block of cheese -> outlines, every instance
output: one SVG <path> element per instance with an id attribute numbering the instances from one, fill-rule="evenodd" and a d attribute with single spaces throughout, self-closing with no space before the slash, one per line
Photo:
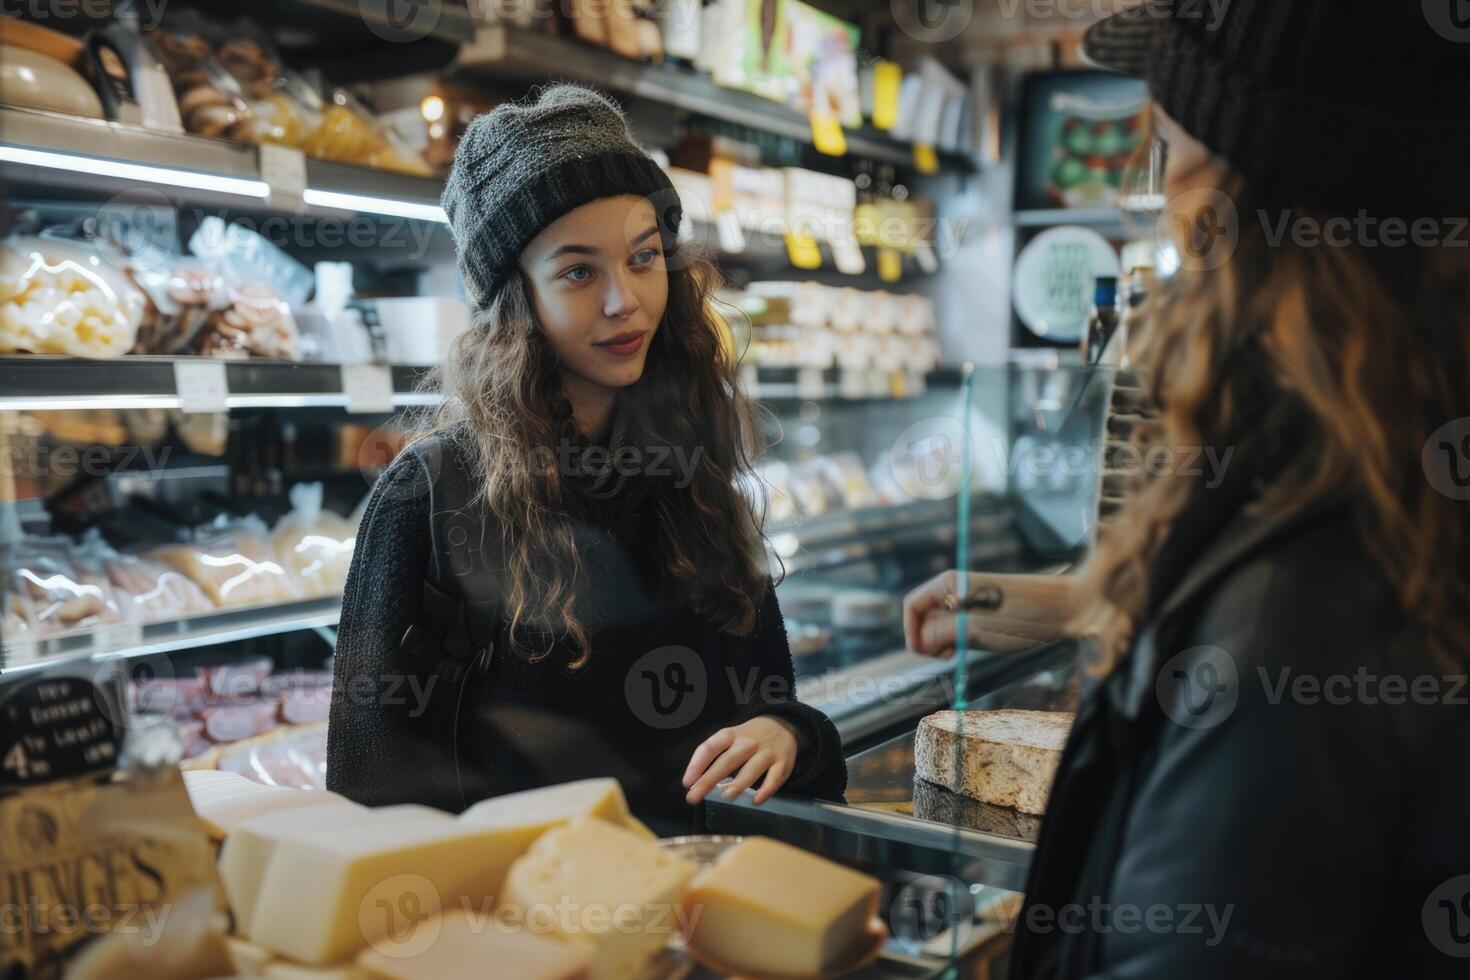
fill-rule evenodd
<path id="1" fill-rule="evenodd" d="M 270 951 L 241 937 L 232 935 L 226 938 L 227 953 L 236 976 L 255 977 L 263 976 L 267 966 L 274 958 Z"/>
<path id="2" fill-rule="evenodd" d="M 643 976 L 678 927 L 678 903 L 687 884 L 697 870 L 695 865 L 660 848 L 640 835 L 596 818 L 580 818 L 543 834 L 508 872 L 497 911 L 506 922 L 582 945 L 592 953 L 591 980 L 625 980 Z"/>
<path id="3" fill-rule="evenodd" d="M 490 908 L 512 863 L 526 851 L 538 832 L 533 826 L 481 827 L 435 813 L 435 817 L 359 821 L 328 833 L 284 834 L 274 844 L 249 920 L 248 937 L 290 960 L 310 966 L 327 966 L 356 954 L 358 950 L 420 918 L 451 907 Z"/>
<path id="4" fill-rule="evenodd" d="M 283 811 L 266 814 L 240 822 L 226 840 L 219 857 L 218 866 L 226 897 L 232 911 L 236 934 L 252 937 L 253 918 L 263 880 L 277 849 L 284 840 L 335 834 L 349 827 L 369 822 L 378 827 L 384 827 L 398 821 L 453 820 L 447 813 L 415 805 L 385 807 L 374 810 L 354 803 L 346 802 L 302 811 Z"/>
<path id="5" fill-rule="evenodd" d="M 536 824 L 544 831 L 577 818 L 587 816 L 595 817 L 622 827 L 651 840 L 656 838 L 652 831 L 632 816 L 620 785 L 615 778 L 592 778 L 509 794 L 480 801 L 463 812 L 459 817 L 463 821 L 488 825 Z"/>
<path id="6" fill-rule="evenodd" d="M 1074 719 L 1072 713 L 1008 709 L 991 711 L 940 711 L 921 719 L 916 733 L 914 749 L 915 773 L 921 778 L 966 796 L 998 806 L 1013 807 L 1025 813 L 1042 815 L 1060 757 Z"/>
<path id="7" fill-rule="evenodd" d="M 184 771 L 183 777 L 192 805 L 212 838 L 220 841 L 241 821 L 270 812 L 329 803 L 346 803 L 346 798 L 332 792 L 261 784 L 235 773 L 212 771 Z"/>
<path id="8" fill-rule="evenodd" d="M 526 928 L 510 929 L 491 917 L 468 914 L 461 907 L 416 925 L 392 950 L 385 947 L 363 949 L 357 959 L 360 980 L 452 980 L 492 975 L 486 964 L 494 964 L 493 975 L 522 980 L 584 980 L 589 972 L 592 957 L 586 948 L 535 933 Z"/>
<path id="9" fill-rule="evenodd" d="M 851 960 L 871 938 L 870 921 L 877 915 L 881 886 L 879 880 L 795 847 L 769 838 L 750 837 L 728 851 L 696 878 L 683 899 L 688 946 L 698 956 L 744 975 L 777 976 L 817 976 Z"/>

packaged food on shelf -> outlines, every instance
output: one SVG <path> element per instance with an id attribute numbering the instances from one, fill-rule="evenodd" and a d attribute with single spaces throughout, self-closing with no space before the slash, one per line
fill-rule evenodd
<path id="1" fill-rule="evenodd" d="M 400 141 L 376 122 L 369 111 L 346 89 L 334 89 L 323 108 L 321 123 L 300 147 L 310 156 L 400 172 L 418 176 L 429 176 L 432 172 L 419 155 L 402 146 Z"/>
<path id="2" fill-rule="evenodd" d="M 139 555 L 110 550 L 103 554 L 103 565 L 115 596 L 123 607 L 131 607 L 130 619 L 139 623 L 166 623 L 210 612 L 216 607 L 192 579 L 164 564 Z"/>
<path id="3" fill-rule="evenodd" d="M 246 96 L 252 99 L 261 98 L 271 93 L 284 71 L 284 66 L 279 56 L 264 35 L 247 19 L 242 18 L 222 27 L 221 35 L 214 48 L 214 54 L 219 63 L 237 82 Z"/>
<path id="4" fill-rule="evenodd" d="M 322 124 L 323 101 L 315 90 L 301 77 L 290 72 L 282 73 L 268 92 L 253 99 L 251 107 L 256 118 L 255 137 L 258 141 L 303 149 Z"/>
<path id="5" fill-rule="evenodd" d="M 6 590 L 22 597 L 29 609 L 29 622 L 37 636 L 44 637 L 88 630 L 98 626 L 122 621 L 122 613 L 109 582 L 101 572 L 100 564 L 88 562 L 83 573 L 73 561 L 73 545 L 69 538 L 28 536 L 0 548 L 0 565 L 6 577 Z M 26 621 L 17 619 L 17 628 Z"/>
<path id="6" fill-rule="evenodd" d="M 252 356 L 281 360 L 297 360 L 299 355 L 299 334 L 290 307 L 271 286 L 262 282 L 245 281 L 225 285 L 226 306 L 209 314 L 193 346 L 198 354 L 217 357 Z"/>
<path id="7" fill-rule="evenodd" d="M 148 556 L 189 577 L 220 607 L 233 607 L 263 603 L 279 603 L 292 601 L 300 597 L 299 585 L 278 559 L 271 545 L 264 521 L 254 516 L 232 519 L 222 514 L 216 521 L 197 530 L 193 542 L 165 545 L 150 552 Z"/>
<path id="8" fill-rule="evenodd" d="M 132 353 L 165 355 L 193 352 L 198 335 L 213 312 L 225 303 L 224 277 L 188 258 L 180 257 L 171 260 L 129 264 L 126 271 L 132 282 L 139 287 L 145 298 L 145 310 Z"/>
<path id="9" fill-rule="evenodd" d="M 152 33 L 155 46 L 173 85 L 180 115 L 188 132 L 205 136 L 249 142 L 253 137 L 254 118 L 244 91 L 234 77 L 216 60 L 207 26 L 195 11 L 186 10 L 176 14 L 171 12 L 164 23 Z"/>
<path id="10" fill-rule="evenodd" d="M 240 283 L 258 282 L 266 284 L 290 309 L 303 306 L 315 283 L 312 270 L 293 258 L 261 234 L 246 226 L 229 222 L 214 214 L 203 218 L 187 243 L 189 251 L 203 265 L 229 282 Z"/>
<path id="11" fill-rule="evenodd" d="M 294 485 L 288 493 L 293 509 L 278 522 L 272 533 L 272 543 L 278 555 L 300 584 L 303 596 L 310 598 L 340 594 L 345 583 L 355 543 L 355 532 L 347 520 L 322 508 L 323 487 L 321 483 L 303 483 Z"/>
<path id="12" fill-rule="evenodd" d="M 167 133 L 178 134 L 184 130 L 170 79 L 151 38 L 131 24 L 118 21 L 92 29 L 85 37 L 83 60 L 89 76 L 101 97 L 104 111 L 108 119 Z"/>
<path id="13" fill-rule="evenodd" d="M 92 358 L 118 357 L 133 347 L 145 308 L 144 296 L 119 268 L 104 260 L 90 243 L 45 233 L 37 236 L 14 236 L 0 243 L 0 352 L 50 353 Z"/>

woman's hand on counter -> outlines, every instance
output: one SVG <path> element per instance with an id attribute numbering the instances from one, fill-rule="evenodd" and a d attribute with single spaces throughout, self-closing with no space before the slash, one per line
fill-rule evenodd
<path id="1" fill-rule="evenodd" d="M 971 610 L 968 614 L 970 643 L 993 653 L 1020 652 L 1061 636 L 1066 623 L 1075 612 L 1074 577 L 1069 575 L 1013 574 L 985 574 L 970 572 L 967 585 L 971 592 L 985 585 L 999 589 L 1003 599 L 998 610 Z M 952 570 L 940 574 L 909 593 L 904 602 L 904 635 L 909 649 L 923 656 L 946 658 L 953 655 L 956 645 L 957 614 L 945 607 L 946 598 L 957 593 L 957 573 Z"/>
<path id="2" fill-rule="evenodd" d="M 771 715 L 762 715 L 738 725 L 719 730 L 694 751 L 681 783 L 688 790 L 686 801 L 692 805 L 700 803 L 725 777 L 734 775 L 733 781 L 723 788 L 722 797 L 730 800 L 759 781 L 761 785 L 754 798 L 755 805 L 762 804 L 777 792 L 789 777 L 795 766 L 798 748 L 796 735 L 789 723 Z"/>

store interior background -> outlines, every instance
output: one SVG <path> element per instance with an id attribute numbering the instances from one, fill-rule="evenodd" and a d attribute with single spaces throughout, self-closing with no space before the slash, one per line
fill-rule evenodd
<path id="1" fill-rule="evenodd" d="M 976 479 L 970 511 L 972 567 L 1056 569 L 1085 549 L 1097 474 L 1091 466 L 1055 482 L 1015 509 L 1015 448 L 1025 439 L 1092 448 L 1100 435 L 1101 404 L 1073 340 L 1024 327 L 1013 302 L 1012 283 L 1019 247 L 1052 227 L 1082 228 L 1115 253 L 1132 233 L 1109 202 L 1045 206 L 1018 198 L 1018 161 L 1030 111 L 1022 102 L 1036 78 L 1092 84 L 1074 54 L 1081 32 L 1115 5 L 863 3 L 820 0 L 807 6 L 852 24 L 856 64 L 866 75 L 877 56 L 901 67 L 906 85 L 930 72 L 950 91 L 945 135 L 934 145 L 906 130 L 919 110 L 904 88 L 893 132 L 846 126 L 847 153 L 821 154 L 806 110 L 716 82 L 701 67 L 623 55 L 580 36 L 577 17 L 545 17 L 537 4 L 442 0 L 396 10 L 382 0 L 273 0 L 248 7 L 178 0 L 156 6 L 34 0 L 4 27 L 46 26 L 79 41 L 119 19 L 213 24 L 216 46 L 228 40 L 231 23 L 267 42 L 287 68 L 325 95 L 342 86 L 395 132 L 407 118 L 429 170 L 444 166 L 451 143 L 425 117 L 429 98 L 468 92 L 440 121 L 463 126 L 474 103 L 524 98 L 532 86 L 563 79 L 591 84 L 617 98 L 645 146 L 690 161 L 692 133 L 716 132 L 766 167 L 798 166 L 850 179 L 865 159 L 933 208 L 935 266 L 926 269 L 906 242 L 894 278 L 879 274 L 878 249 L 864 244 L 862 274 L 841 273 L 826 242 L 816 269 L 798 268 L 779 236 L 717 253 L 733 282 L 820 283 L 931 299 L 938 365 L 916 373 L 899 361 L 858 370 L 751 365 L 744 375 L 779 421 L 777 455 L 795 465 L 806 448 L 856 452 L 872 477 L 886 453 L 937 451 L 953 468 L 962 365 L 971 365 Z M 433 219 L 383 217 L 364 240 L 326 240 L 313 223 L 376 220 L 311 198 L 312 190 L 351 193 L 420 215 L 436 209 L 442 178 L 295 155 L 307 186 L 258 202 L 129 174 L 130 163 L 292 183 L 252 143 L 164 133 L 14 103 L 0 107 L 0 173 L 6 182 L 3 235 L 27 236 L 43 225 L 138 214 L 165 227 L 128 230 L 178 252 L 207 215 L 282 230 L 272 241 L 307 269 L 320 262 L 350 262 L 354 304 L 366 310 L 399 297 L 433 297 L 453 305 L 461 295 L 448 228 Z M 958 486 L 924 487 L 914 508 L 844 506 L 840 471 L 830 468 L 821 512 L 773 524 L 772 544 L 791 574 L 781 593 L 788 621 L 813 648 L 835 647 L 844 622 L 856 639 L 848 650 L 808 662 L 916 676 L 904 684 L 932 685 L 942 670 L 903 653 L 898 610 L 904 591 L 956 561 Z M 328 508 L 344 518 L 365 496 L 383 460 L 343 451 L 342 429 L 379 439 L 392 412 L 357 412 L 331 364 L 273 365 L 267 357 L 229 358 L 230 412 L 218 454 L 228 473 L 208 490 L 216 506 L 261 504 L 272 524 L 290 511 L 293 484 L 322 480 Z M 278 669 L 321 671 L 333 641 L 337 595 L 271 609 L 231 610 L 213 620 L 5 632 L 0 663 L 7 671 L 105 653 L 180 675 L 198 666 L 264 656 Z M 87 427 L 73 409 L 185 404 L 168 371 L 128 364 L 128 370 L 21 348 L 0 352 L 0 415 L 15 427 L 26 413 L 49 412 L 50 427 L 85 449 Z M 133 492 L 204 515 L 189 481 L 95 479 L 64 487 L 11 472 L 0 489 L 28 532 L 85 534 L 100 485 L 114 502 Z M 871 704 L 824 702 L 855 749 L 912 728 L 913 717 L 870 713 Z M 415 368 L 391 367 L 392 409 L 416 405 Z M 718 222 L 686 198 L 696 236 L 718 243 Z M 762 3 L 703 4 L 706 25 L 722 10 L 758 18 Z M 38 160 L 38 152 L 102 161 L 88 173 Z M 908 702 L 909 715 L 947 703 L 953 690 Z M 737 33 L 713 47 L 717 61 L 742 42 Z M 280 458 L 283 431 L 297 439 L 289 459 Z"/>

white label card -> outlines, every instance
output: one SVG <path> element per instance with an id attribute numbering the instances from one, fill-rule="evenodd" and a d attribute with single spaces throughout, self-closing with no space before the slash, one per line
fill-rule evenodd
<path id="1" fill-rule="evenodd" d="M 141 646 L 143 641 L 143 629 L 140 623 L 118 623 L 99 627 L 93 632 L 94 650 L 99 653 L 124 651 Z"/>
<path id="2" fill-rule="evenodd" d="M 259 164 L 262 180 L 269 185 L 272 198 L 281 203 L 292 201 L 299 203 L 307 187 L 306 157 L 300 149 L 273 144 L 262 144 L 259 148 Z"/>
<path id="3" fill-rule="evenodd" d="M 364 363 L 341 365 L 342 388 L 347 397 L 347 412 L 352 413 L 390 413 L 394 410 L 393 399 L 394 392 L 391 370 L 388 365 Z"/>
<path id="4" fill-rule="evenodd" d="M 186 413 L 207 412 L 222 412 L 228 410 L 228 387 L 226 365 L 222 361 L 203 358 L 174 360 L 175 382 L 181 410 Z"/>

